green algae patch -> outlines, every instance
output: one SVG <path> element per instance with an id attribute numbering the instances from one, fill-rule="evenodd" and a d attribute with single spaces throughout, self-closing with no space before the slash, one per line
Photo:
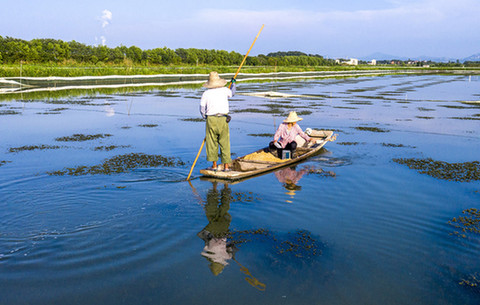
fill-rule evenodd
<path id="1" fill-rule="evenodd" d="M 55 139 L 56 141 L 67 142 L 80 142 L 93 140 L 100 139 L 113 136 L 110 134 L 99 134 L 89 135 L 79 134 L 75 134 L 71 136 L 61 137 L 59 137 Z"/>
<path id="2" fill-rule="evenodd" d="M 248 136 L 257 137 L 262 137 L 273 138 L 274 136 L 274 134 L 272 133 L 261 133 L 259 134 L 248 134 Z"/>
<path id="3" fill-rule="evenodd" d="M 414 146 L 410 146 L 402 144 L 385 143 L 382 143 L 382 146 L 386 147 L 399 148 L 417 148 Z"/>
<path id="4" fill-rule="evenodd" d="M 0 110 L 0 115 L 17 115 L 22 113 L 17 111 L 11 110 L 2 110 L 1 112 Z"/>
<path id="5" fill-rule="evenodd" d="M 8 161 L 0 160 L 0 167 L 6 164 L 6 163 L 10 163 L 12 161 Z"/>
<path id="6" fill-rule="evenodd" d="M 24 145 L 26 146 L 17 147 L 13 147 L 9 149 L 9 152 L 14 153 L 22 151 L 44 150 L 51 149 L 58 149 L 62 148 L 60 146 L 44 145 Z"/>
<path id="7" fill-rule="evenodd" d="M 470 275 L 460 281 L 459 284 L 459 285 L 467 287 L 473 289 L 478 292 L 480 292 L 480 275 L 479 273 L 475 273 Z"/>
<path id="8" fill-rule="evenodd" d="M 266 245 L 270 245 L 274 255 L 283 256 L 287 259 L 292 258 L 301 259 L 302 261 L 315 259 L 313 258 L 320 256 L 325 245 L 313 238 L 310 232 L 305 230 L 301 230 L 280 235 L 272 232 L 266 229 L 256 229 L 258 230 L 236 231 L 232 231 L 228 233 L 226 237 L 230 240 L 230 244 L 239 247 L 243 244 L 256 241 Z"/>
<path id="9" fill-rule="evenodd" d="M 96 175 L 101 174 L 108 175 L 116 173 L 125 173 L 137 168 L 148 168 L 161 166 L 170 167 L 182 166 L 186 164 L 179 159 L 174 157 L 166 157 L 159 155 L 150 155 L 142 153 L 129 153 L 131 154 L 120 155 L 106 160 L 101 164 L 93 166 L 79 166 L 72 168 L 65 168 L 62 170 L 52 172 L 48 172 L 49 175 L 63 176 L 64 175 L 78 176 L 85 175 Z"/>
<path id="10" fill-rule="evenodd" d="M 464 216 L 455 217 L 447 223 L 453 226 L 456 230 L 452 234 L 466 239 L 468 233 L 480 234 L 480 211 L 475 208 L 463 210 L 462 213 Z"/>
<path id="11" fill-rule="evenodd" d="M 376 127 L 370 127 L 360 126 L 358 127 L 354 127 L 356 130 L 365 131 L 381 133 L 386 133 L 391 131 L 389 130 L 383 129 Z"/>
<path id="12" fill-rule="evenodd" d="M 355 146 L 360 144 L 364 144 L 365 143 L 355 142 L 339 142 L 335 143 L 338 145 L 349 146 Z"/>
<path id="13" fill-rule="evenodd" d="M 405 158 L 401 158 L 399 159 L 393 159 L 394 162 L 405 165 L 412 169 L 416 169 L 419 173 L 428 175 L 438 179 L 462 182 L 476 181 L 480 180 L 480 162 L 476 161 L 459 163 L 450 163 L 442 161 L 436 161 L 430 158 L 425 159 Z"/>
<path id="14" fill-rule="evenodd" d="M 181 119 L 181 121 L 192 122 L 205 122 L 205 119 L 201 118 L 183 118 L 185 119 Z"/>
<path id="15" fill-rule="evenodd" d="M 110 151 L 119 148 L 125 148 L 132 147 L 129 145 L 118 145 L 120 146 L 114 145 L 110 145 L 112 146 L 99 146 L 94 148 L 95 151 Z"/>

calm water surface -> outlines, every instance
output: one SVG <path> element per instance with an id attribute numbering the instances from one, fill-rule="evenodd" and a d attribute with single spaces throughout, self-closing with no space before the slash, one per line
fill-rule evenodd
<path id="1" fill-rule="evenodd" d="M 469 208 L 480 208 L 480 185 L 479 181 L 459 182 L 437 179 L 391 161 L 396 158 L 426 158 L 453 163 L 479 160 L 480 142 L 480 105 L 461 102 L 480 100 L 480 80 L 478 76 L 414 76 L 410 75 L 263 83 L 238 84 L 238 94 L 232 100 L 231 144 L 234 157 L 246 154 L 268 143 L 275 129 L 289 111 L 296 110 L 304 120 L 299 124 L 303 128 L 333 129 L 339 135 L 336 142 L 328 143 L 322 153 L 295 167 L 232 184 L 226 184 L 200 179 L 198 170 L 208 166 L 203 151 L 190 184 L 184 181 L 204 136 L 204 122 L 199 121 L 198 105 L 202 90 L 176 89 L 114 94 L 88 94 L 52 99 L 22 99 L 0 102 L 0 162 L 0 196 L 0 304 L 385 304 L 480 304 L 480 289 L 459 284 L 464 280 L 480 279 L 480 235 L 472 232 L 464 238 L 451 234 L 456 230 L 448 222 Z M 105 175 L 55 176 L 48 173 L 69 167 L 97 165 L 109 158 L 133 152 L 175 157 L 185 162 L 184 166 L 139 168 L 127 173 Z M 275 99 L 240 95 L 257 91 L 275 91 L 304 96 Z M 55 139 L 76 134 L 112 136 L 80 142 L 62 142 Z M 31 150 L 14 150 L 26 145 L 44 147 Z M 357 127 L 378 128 L 362 130 Z"/>

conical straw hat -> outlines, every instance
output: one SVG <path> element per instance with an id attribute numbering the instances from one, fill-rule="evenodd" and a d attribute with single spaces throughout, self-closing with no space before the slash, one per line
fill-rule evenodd
<path id="1" fill-rule="evenodd" d="M 211 89 L 214 88 L 219 88 L 225 86 L 227 83 L 227 81 L 219 77 L 218 73 L 216 71 L 212 71 L 211 73 L 210 71 L 209 77 L 207 82 L 203 84 L 203 87 Z"/>
<path id="2" fill-rule="evenodd" d="M 297 122 L 303 120 L 303 118 L 298 117 L 296 112 L 295 111 L 291 111 L 288 116 L 283 122 L 288 123 L 292 123 Z"/>

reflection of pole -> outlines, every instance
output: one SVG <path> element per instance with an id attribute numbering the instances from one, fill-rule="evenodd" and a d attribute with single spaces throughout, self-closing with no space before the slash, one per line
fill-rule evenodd
<path id="1" fill-rule="evenodd" d="M 196 198 L 199 204 L 202 205 L 203 203 L 203 201 L 201 197 L 198 193 L 196 189 L 192 184 L 190 180 L 188 180 L 188 182 L 191 188 L 195 198 Z"/>
<path id="2" fill-rule="evenodd" d="M 252 275 L 248 269 L 242 265 L 234 258 L 231 258 L 240 266 L 240 270 L 247 276 L 245 279 L 248 283 L 257 289 L 261 291 L 265 291 L 266 287 L 267 286 L 263 283 L 262 283 L 256 278 Z"/>

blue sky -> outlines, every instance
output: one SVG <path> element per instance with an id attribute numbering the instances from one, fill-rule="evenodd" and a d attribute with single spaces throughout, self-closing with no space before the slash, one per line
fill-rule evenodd
<path id="1" fill-rule="evenodd" d="M 265 27 L 251 54 L 266 54 L 270 52 L 293 50 L 322 55 L 330 58 L 343 57 L 361 57 L 377 52 L 409 57 L 415 57 L 423 55 L 440 57 L 463 58 L 480 52 L 480 0 L 337 0 L 333 1 L 281 0 L 212 1 L 208 0 L 159 0 L 115 1 L 111 0 L 55 1 L 0 0 L 0 36 L 7 36 L 29 40 L 35 38 L 53 38 L 68 41 L 75 40 L 89 45 L 104 44 L 110 47 L 135 45 L 145 50 L 158 47 L 221 49 L 245 54 L 261 26 Z"/>

